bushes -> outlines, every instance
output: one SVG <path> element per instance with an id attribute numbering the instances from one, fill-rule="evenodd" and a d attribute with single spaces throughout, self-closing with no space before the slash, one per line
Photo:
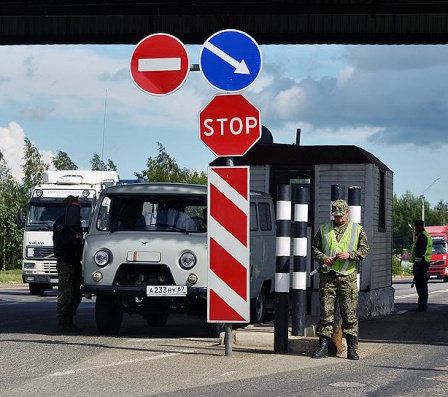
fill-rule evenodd
<path id="1" fill-rule="evenodd" d="M 410 262 L 406 261 L 401 261 L 401 260 L 400 256 L 394 255 L 393 254 L 392 261 L 392 275 L 395 276 L 405 276 L 412 275 L 412 265 Z"/>

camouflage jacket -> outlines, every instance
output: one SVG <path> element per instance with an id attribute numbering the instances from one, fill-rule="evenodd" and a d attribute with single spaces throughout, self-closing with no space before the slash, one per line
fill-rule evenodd
<path id="1" fill-rule="evenodd" d="M 369 247 L 366 234 L 363 228 L 361 227 L 360 233 L 358 241 L 358 245 L 356 250 L 350 252 L 350 260 L 354 260 L 357 262 L 367 257 L 369 252 Z M 319 230 L 316 234 L 313 240 L 312 247 L 312 252 L 313 260 L 318 262 L 322 265 L 326 256 L 323 252 L 322 241 L 321 229 L 319 227 Z M 336 237 L 337 241 L 339 241 L 343 235 L 348 226 L 349 222 L 339 227 L 334 226 L 334 230 Z"/>

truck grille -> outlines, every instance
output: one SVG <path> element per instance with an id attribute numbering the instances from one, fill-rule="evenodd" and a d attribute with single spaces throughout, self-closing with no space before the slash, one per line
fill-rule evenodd
<path id="1" fill-rule="evenodd" d="M 35 247 L 34 250 L 34 258 L 37 259 L 51 259 L 49 258 L 55 259 L 54 256 L 53 247 Z"/>
<path id="2" fill-rule="evenodd" d="M 36 269 L 39 274 L 55 274 L 57 273 L 56 262 L 52 263 L 53 262 L 43 262 L 41 263 L 37 263 L 36 265 L 37 269 Z"/>

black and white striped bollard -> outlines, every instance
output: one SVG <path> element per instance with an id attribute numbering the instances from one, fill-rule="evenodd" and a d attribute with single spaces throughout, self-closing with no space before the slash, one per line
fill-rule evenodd
<path id="1" fill-rule="evenodd" d="M 290 261 L 291 203 L 291 185 L 282 184 L 277 187 L 277 213 L 276 262 L 275 287 L 275 308 L 274 331 L 274 351 L 277 353 L 288 353 L 288 347 L 289 292 L 290 288 Z"/>
<path id="2" fill-rule="evenodd" d="M 309 198 L 309 188 L 299 185 L 296 189 L 296 201 L 294 205 L 293 244 L 293 272 L 292 307 L 292 325 L 291 334 L 295 336 L 303 336 L 305 328 L 306 296 L 306 273 L 307 241 L 308 212 Z"/>
<path id="3" fill-rule="evenodd" d="M 348 190 L 348 205 L 350 212 L 349 220 L 353 222 L 361 225 L 361 188 L 358 186 L 351 186 Z M 360 271 L 357 265 L 357 280 L 358 292 L 360 289 Z"/>

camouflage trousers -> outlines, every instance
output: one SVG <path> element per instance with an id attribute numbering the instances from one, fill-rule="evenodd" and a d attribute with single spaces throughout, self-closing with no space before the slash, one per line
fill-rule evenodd
<path id="1" fill-rule="evenodd" d="M 320 320 L 317 326 L 316 333 L 330 338 L 333 334 L 333 330 L 335 321 L 335 303 L 338 299 L 342 322 L 342 330 L 344 335 L 348 335 L 358 336 L 358 319 L 357 315 L 358 299 L 357 276 L 356 272 L 346 276 L 338 276 L 333 272 L 320 274 L 319 292 L 320 308 Z"/>
<path id="2" fill-rule="evenodd" d="M 58 294 L 56 314 L 59 320 L 62 322 L 73 319 L 76 314 L 76 311 L 82 299 L 81 289 L 80 291 L 82 273 L 81 262 L 67 262 L 59 260 L 57 261 L 58 283 Z"/>

